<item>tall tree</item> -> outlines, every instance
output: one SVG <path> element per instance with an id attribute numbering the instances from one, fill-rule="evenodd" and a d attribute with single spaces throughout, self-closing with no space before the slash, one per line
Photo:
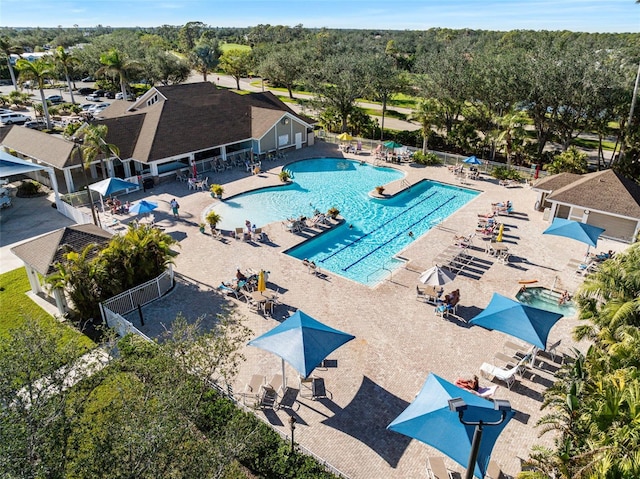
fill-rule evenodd
<path id="1" fill-rule="evenodd" d="M 263 78 L 268 78 L 271 85 L 275 87 L 285 87 L 289 93 L 289 98 L 293 99 L 293 89 L 296 82 L 301 80 L 304 72 L 304 67 L 305 61 L 301 43 L 277 48 L 267 53 L 258 66 L 258 71 Z"/>
<path id="2" fill-rule="evenodd" d="M 218 64 L 220 53 L 217 40 L 200 39 L 190 52 L 189 57 L 192 67 L 197 71 L 203 75 L 203 81 L 207 82 L 207 74 L 215 69 Z"/>
<path id="3" fill-rule="evenodd" d="M 368 96 L 382 104 L 382 110 L 380 140 L 384 140 L 384 122 L 389 100 L 396 94 L 407 90 L 408 82 L 404 74 L 398 70 L 396 59 L 390 55 L 379 55 L 366 58 L 368 73 L 366 82 L 369 88 Z"/>
<path id="4" fill-rule="evenodd" d="M 320 104 L 327 108 L 331 108 L 339 115 L 341 122 L 341 131 L 346 132 L 349 116 L 354 110 L 357 99 L 363 97 L 366 91 L 366 85 L 362 80 L 366 74 L 366 67 L 362 59 L 354 59 L 348 55 L 333 55 L 318 64 L 312 66 L 308 73 L 310 86 L 319 97 Z"/>
<path id="5" fill-rule="evenodd" d="M 128 77 L 134 70 L 140 67 L 140 62 L 128 59 L 125 54 L 122 53 L 116 49 L 112 49 L 100 56 L 100 62 L 103 66 L 99 68 L 96 74 L 112 74 L 118 76 L 121 90 L 123 98 L 127 98 Z"/>
<path id="6" fill-rule="evenodd" d="M 66 51 L 63 46 L 58 46 L 55 51 L 54 58 L 55 63 L 63 69 L 65 76 L 67 84 L 71 97 L 71 102 L 75 103 L 71 82 L 69 74 L 69 69 L 78 64 L 79 60 L 71 53 Z"/>
<path id="7" fill-rule="evenodd" d="M 26 60 L 22 58 L 17 61 L 16 67 L 20 72 L 20 77 L 28 80 L 35 81 L 39 89 L 48 130 L 52 128 L 51 120 L 49 114 L 47 103 L 45 99 L 44 91 L 45 79 L 52 78 L 55 73 L 55 66 L 48 58 L 44 57 L 33 61 Z"/>
<path id="8" fill-rule="evenodd" d="M 441 111 L 439 105 L 435 100 L 427 99 L 422 99 L 418 104 L 417 108 L 410 117 L 411 120 L 416 121 L 420 124 L 423 141 L 422 152 L 426 154 L 428 149 L 428 139 L 432 131 L 433 126 L 439 127 L 443 126 L 442 112 Z"/>
<path id="9" fill-rule="evenodd" d="M 2 36 L 0 39 L 0 51 L 6 58 L 7 65 L 11 78 L 14 89 L 18 92 L 18 86 L 15 74 L 11 60 L 11 54 L 21 54 L 25 50 L 21 47 L 13 43 L 12 39 L 7 36 Z"/>
<path id="10" fill-rule="evenodd" d="M 220 66 L 223 71 L 234 78 L 236 82 L 237 89 L 240 90 L 240 79 L 248 75 L 250 71 L 252 60 L 252 53 L 248 50 L 234 48 L 226 51 L 220 56 Z"/>

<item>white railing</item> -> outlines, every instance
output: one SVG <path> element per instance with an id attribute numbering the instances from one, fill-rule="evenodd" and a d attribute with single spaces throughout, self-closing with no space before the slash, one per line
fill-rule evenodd
<path id="1" fill-rule="evenodd" d="M 102 305 L 101 306 L 101 313 L 108 326 L 116 331 L 121 338 L 130 333 L 138 335 L 147 341 L 151 341 L 151 339 L 139 330 L 130 322 L 119 314 L 112 311 Z"/>
<path id="2" fill-rule="evenodd" d="M 174 276 L 172 267 L 169 264 L 169 268 L 159 276 L 143 284 L 124 292 L 101 303 L 101 306 L 113 312 L 123 315 L 135 310 L 138 306 L 142 306 L 151 302 L 159 298 L 172 288 L 174 283 Z"/>
<path id="3" fill-rule="evenodd" d="M 59 201 L 57 204 L 57 208 L 59 212 L 68 218 L 74 221 L 78 224 L 83 224 L 92 223 L 93 221 L 90 215 L 84 213 L 78 209 L 74 207 L 63 201 Z"/>

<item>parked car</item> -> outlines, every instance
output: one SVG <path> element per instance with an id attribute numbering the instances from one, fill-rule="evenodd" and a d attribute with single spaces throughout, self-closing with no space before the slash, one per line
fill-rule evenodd
<path id="1" fill-rule="evenodd" d="M 45 100 L 53 104 L 58 104 L 63 103 L 65 102 L 64 98 L 60 95 L 50 95 L 46 97 Z"/>
<path id="2" fill-rule="evenodd" d="M 32 120 L 24 123 L 24 127 L 32 129 L 38 129 L 38 130 L 46 128 L 46 124 L 41 121 L 36 120 Z"/>
<path id="3" fill-rule="evenodd" d="M 88 110 L 91 113 L 95 115 L 101 112 L 105 109 L 111 105 L 112 104 L 108 102 L 104 102 L 106 103 L 94 104 L 93 107 Z"/>
<path id="4" fill-rule="evenodd" d="M 93 82 L 94 80 L 95 79 L 91 76 L 87 76 L 87 77 L 81 79 L 81 82 Z"/>
<path id="5" fill-rule="evenodd" d="M 131 101 L 135 100 L 135 95 L 131 93 L 127 93 L 126 96 L 126 100 Z M 120 92 L 115 95 L 115 99 L 117 100 L 121 100 L 123 99 L 123 95 L 122 92 Z"/>
<path id="6" fill-rule="evenodd" d="M 96 89 L 93 94 L 98 96 L 101 97 L 105 96 L 105 90 L 101 89 Z"/>
<path id="7" fill-rule="evenodd" d="M 95 94 L 96 93 L 92 93 L 92 94 L 85 97 L 85 98 L 87 101 L 100 102 L 102 101 L 100 96 Z"/>
<path id="8" fill-rule="evenodd" d="M 86 87 L 82 87 L 77 90 L 77 93 L 81 95 L 89 95 L 94 93 L 95 91 L 95 89 L 94 88 Z"/>
<path id="9" fill-rule="evenodd" d="M 81 104 L 82 111 L 87 111 L 96 106 L 95 104 L 91 103 Z"/>
<path id="10" fill-rule="evenodd" d="M 23 124 L 28 121 L 32 120 L 32 118 L 23 114 L 19 113 L 11 112 L 13 113 L 0 114 L 0 124 L 4 125 Z"/>
<path id="11" fill-rule="evenodd" d="M 8 114 L 13 113 L 13 111 L 9 109 L 4 108 L 0 108 L 0 114 Z"/>
<path id="12" fill-rule="evenodd" d="M 106 91 L 104 95 L 106 99 L 114 99 L 116 96 L 115 92 L 110 91 Z"/>

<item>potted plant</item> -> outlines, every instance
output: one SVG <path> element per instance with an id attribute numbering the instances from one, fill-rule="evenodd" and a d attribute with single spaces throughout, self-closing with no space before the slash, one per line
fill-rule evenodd
<path id="1" fill-rule="evenodd" d="M 210 187 L 211 196 L 213 197 L 222 198 L 222 195 L 224 191 L 224 188 L 219 184 L 212 184 Z"/>
<path id="2" fill-rule="evenodd" d="M 217 213 L 215 211 L 211 211 L 206 215 L 205 219 L 206 221 L 210 226 L 211 230 L 213 231 L 215 230 L 217 225 L 221 220 L 221 216 Z"/>
<path id="3" fill-rule="evenodd" d="M 199 226 L 200 233 L 205 233 L 205 229 L 206 225 L 204 223 L 200 223 Z"/>
<path id="4" fill-rule="evenodd" d="M 279 177 L 281 181 L 285 183 L 289 181 L 290 181 L 291 177 L 288 171 L 284 170 L 283 170 L 279 173 Z"/>
<path id="5" fill-rule="evenodd" d="M 384 186 L 383 186 L 379 185 L 381 186 L 376 186 L 375 189 L 378 195 L 383 195 L 385 189 Z"/>
<path id="6" fill-rule="evenodd" d="M 328 209 L 327 214 L 329 217 L 335 220 L 339 214 L 340 212 L 336 207 L 332 207 Z"/>

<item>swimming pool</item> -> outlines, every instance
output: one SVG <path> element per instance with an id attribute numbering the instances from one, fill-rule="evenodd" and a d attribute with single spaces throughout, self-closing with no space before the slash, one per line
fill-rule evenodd
<path id="1" fill-rule="evenodd" d="M 516 299 L 522 303 L 537 308 L 542 309 L 564 315 L 566 317 L 570 317 L 575 316 L 576 310 L 572 301 L 563 304 L 559 304 L 560 293 L 552 291 L 546 288 L 540 287 L 527 287 L 525 290 L 521 291 L 516 295 Z"/>
<path id="2" fill-rule="evenodd" d="M 372 285 L 384 278 L 402 262 L 393 257 L 430 229 L 445 219 L 476 196 L 477 191 L 425 180 L 390 199 L 373 199 L 368 194 L 376 187 L 404 177 L 402 172 L 392 168 L 378 167 L 349 160 L 332 158 L 323 158 L 294 162 L 286 167 L 293 175 L 293 184 L 258 190 L 231 198 L 214 208 L 222 216 L 221 228 L 232 230 L 248 219 L 258 227 L 290 217 L 312 216 L 315 209 L 325 212 L 331 207 L 337 207 L 345 223 L 286 252 L 295 258 L 312 260 L 323 270 L 327 270 L 365 284 Z"/>

